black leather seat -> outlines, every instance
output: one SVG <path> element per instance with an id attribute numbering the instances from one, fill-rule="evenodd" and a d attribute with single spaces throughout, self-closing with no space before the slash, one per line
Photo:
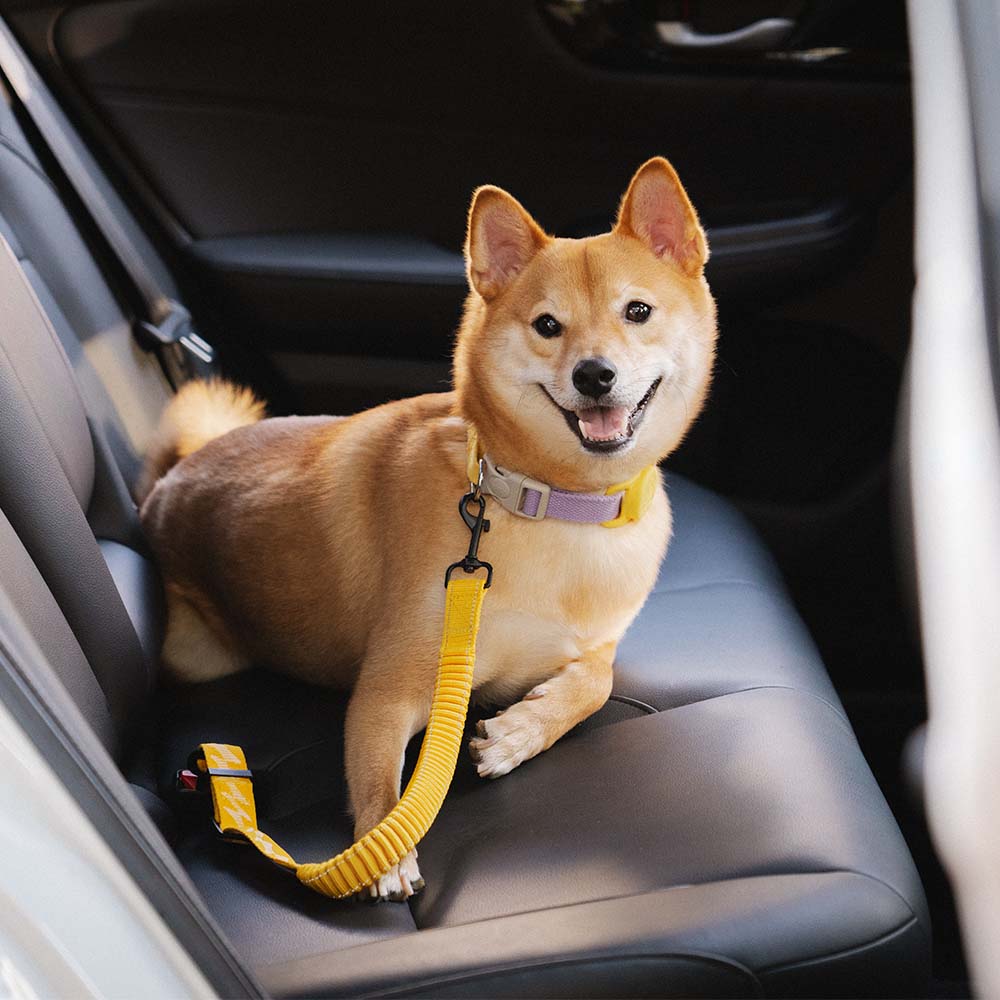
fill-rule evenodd
<path id="1" fill-rule="evenodd" d="M 615 700 L 545 754 L 497 782 L 480 782 L 464 758 L 444 811 L 419 850 L 428 889 L 408 905 L 366 906 L 314 897 L 254 853 L 215 840 L 205 819 L 170 798 L 171 775 L 195 744 L 207 739 L 242 743 L 259 775 L 263 823 L 289 850 L 307 859 L 325 857 L 350 842 L 340 762 L 341 697 L 258 671 L 196 688 L 157 690 L 155 673 L 162 612 L 155 570 L 147 558 L 125 485 L 165 391 L 150 362 L 125 339 L 122 315 L 18 129 L 0 106 L 0 229 L 22 262 L 22 276 L 4 268 L 0 348 L 0 579 L 87 718 L 154 811 L 172 806 L 176 854 L 237 948 L 275 992 L 283 994 L 572 995 L 915 995 L 927 970 L 929 931 L 923 895 L 905 845 L 854 739 L 829 679 L 766 551 L 733 507 L 688 482 L 671 480 L 676 532 L 658 587 L 619 651 Z M 153 730 L 135 725 L 152 711 Z"/>
<path id="2" fill-rule="evenodd" d="M 497 782 L 483 782 L 464 758 L 441 816 L 419 849 L 428 887 L 409 907 L 332 906 L 308 895 L 252 852 L 219 843 L 204 827 L 181 838 L 179 855 L 228 934 L 275 987 L 308 995 L 418 988 L 430 994 L 549 995 L 596 978 L 612 993 L 656 995 L 852 994 L 863 980 L 871 994 L 905 995 L 920 987 L 927 922 L 921 890 L 905 847 L 807 635 L 789 604 L 772 562 L 740 516 L 716 497 L 678 477 L 669 484 L 676 512 L 675 537 L 655 594 L 622 645 L 615 700 L 545 754 Z M 258 783 L 267 829 L 294 855 L 318 860 L 349 843 L 338 728 L 344 707 L 341 698 L 262 673 L 176 691 L 165 718 L 160 780 L 167 783 L 177 762 L 197 741 L 210 738 L 243 743 L 262 775 Z M 538 947 L 558 927 L 558 950 Z M 359 948 L 346 966 L 340 949 Z M 417 964 L 399 966 L 399 949 Z"/>

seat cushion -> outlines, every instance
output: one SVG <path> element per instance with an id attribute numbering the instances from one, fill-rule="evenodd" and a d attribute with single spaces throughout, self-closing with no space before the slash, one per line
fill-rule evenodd
<path id="1" fill-rule="evenodd" d="M 736 691 L 766 687 L 785 687 L 807 692 L 839 709 L 839 700 L 806 628 L 791 603 L 775 563 L 744 517 L 716 495 L 679 476 L 670 476 L 667 484 L 674 514 L 673 536 L 658 581 L 644 608 L 619 647 L 615 668 L 615 694 L 638 699 L 659 710 Z"/>
<path id="2" fill-rule="evenodd" d="M 215 841 L 204 813 L 187 818 L 177 852 L 232 941 L 278 993 L 342 995 L 389 990 L 437 995 L 709 995 L 914 993 L 927 971 L 927 920 L 920 884 L 896 825 L 870 773 L 807 632 L 792 608 L 776 568 L 746 522 L 728 503 L 674 476 L 668 484 L 675 511 L 675 536 L 656 589 L 620 648 L 614 700 L 545 753 L 495 783 L 480 780 L 464 754 L 442 813 L 419 849 L 427 889 L 408 904 L 369 905 L 325 900 L 308 892 L 252 851 Z M 341 736 L 344 696 L 257 671 L 167 693 L 154 769 L 163 794 L 191 748 L 205 739 L 241 743 L 255 771 L 263 827 L 301 860 L 317 860 L 340 851 L 352 839 L 344 792 Z"/>
<path id="3" fill-rule="evenodd" d="M 421 934 L 363 949 L 363 956 L 320 955 L 278 963 L 262 973 L 273 989 L 305 995 L 351 995 L 406 987 L 406 995 L 583 995 L 590 996 L 919 995 L 926 970 L 926 920 L 918 883 L 904 844 L 842 716 L 810 695 L 794 691 L 755 690 L 723 696 L 572 736 L 501 782 L 485 784 L 465 765 L 438 820 L 419 848 L 427 888 L 409 906 Z M 285 946 L 296 950 L 290 931 Z"/>

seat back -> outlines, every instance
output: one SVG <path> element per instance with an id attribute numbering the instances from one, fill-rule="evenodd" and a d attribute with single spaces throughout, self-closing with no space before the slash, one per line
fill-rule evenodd
<path id="1" fill-rule="evenodd" d="M 144 447 L 170 391 L 156 360 L 133 343 L 129 324 L 91 252 L 37 159 L 0 89 L 0 387 L 0 584 L 8 591 L 91 725 L 120 760 L 128 752 L 130 731 L 145 712 L 155 676 L 162 635 L 163 605 L 159 577 L 146 552 L 129 484 L 136 479 Z"/>
<path id="2" fill-rule="evenodd" d="M 143 709 L 154 679 L 158 636 L 153 620 L 157 608 L 149 600 L 156 574 L 150 562 L 125 542 L 138 536 L 137 515 L 123 487 L 120 473 L 104 447 L 94 448 L 100 430 L 89 420 L 69 361 L 9 243 L 0 240 L 0 300 L 6 305 L 0 330 L 0 456 L 0 509 L 64 616 L 102 692 L 105 709 L 95 703 L 90 686 L 74 676 L 67 688 L 90 691 L 81 707 L 108 744 L 119 750 L 126 743 L 131 724 Z M 114 531 L 116 538 L 99 543 L 87 514 Z M 9 582 L 14 566 L 3 564 L 4 581 Z"/>

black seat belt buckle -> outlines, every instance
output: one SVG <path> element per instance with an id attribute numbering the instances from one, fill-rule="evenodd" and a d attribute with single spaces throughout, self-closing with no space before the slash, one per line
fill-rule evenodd
<path id="1" fill-rule="evenodd" d="M 159 354 L 169 379 L 176 389 L 190 379 L 211 377 L 215 372 L 215 351 L 211 344 L 199 335 L 194 329 L 190 313 L 178 303 L 168 300 L 168 311 L 158 323 L 143 320 L 137 324 L 137 335 L 142 343 Z"/>

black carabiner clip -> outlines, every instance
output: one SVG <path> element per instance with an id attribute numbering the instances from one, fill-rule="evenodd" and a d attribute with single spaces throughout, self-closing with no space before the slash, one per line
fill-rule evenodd
<path id="1" fill-rule="evenodd" d="M 449 566 L 445 575 L 445 584 L 446 588 L 453 570 L 460 568 L 467 574 L 471 574 L 480 569 L 486 569 L 487 573 L 485 588 L 489 588 L 492 582 L 493 568 L 491 564 L 478 559 L 478 549 L 482 533 L 490 531 L 490 521 L 485 518 L 486 506 L 485 496 L 470 492 L 459 501 L 459 511 L 463 520 L 470 530 L 471 538 L 467 555 L 460 561 Z M 478 511 L 474 513 L 469 509 L 471 505 L 478 505 Z"/>

